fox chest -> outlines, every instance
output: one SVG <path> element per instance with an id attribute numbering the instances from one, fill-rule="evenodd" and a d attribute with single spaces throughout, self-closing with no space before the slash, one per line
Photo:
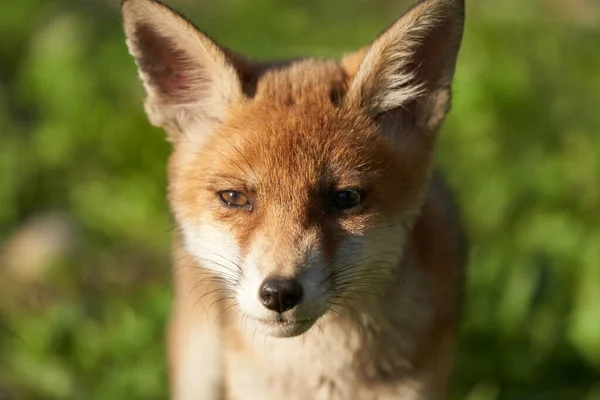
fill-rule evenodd
<path id="1" fill-rule="evenodd" d="M 226 391 L 225 400 L 244 400 L 248 399 L 283 400 L 378 400 L 395 399 L 418 400 L 427 398 L 420 395 L 414 380 L 408 379 L 405 374 L 400 374 L 384 383 L 374 384 L 366 380 L 360 372 L 361 368 L 354 362 L 349 352 L 330 351 L 326 352 L 308 348 L 300 343 L 289 346 L 269 346 L 264 343 L 248 351 L 229 351 L 226 357 L 224 376 Z M 344 344 L 340 342 L 340 351 Z"/>
<path id="2" fill-rule="evenodd" d="M 277 366 L 259 365 L 251 360 L 233 357 L 228 365 L 225 378 L 226 382 L 226 400 L 262 399 L 267 400 L 283 399 L 290 400 L 303 400 L 307 399 L 324 400 L 375 399 L 375 396 L 358 395 L 359 388 L 356 379 L 353 380 L 350 372 L 345 373 L 330 374 L 325 371 L 315 361 L 312 370 L 308 370 L 305 365 L 300 365 Z"/>
<path id="3" fill-rule="evenodd" d="M 226 400 L 261 399 L 268 400 L 274 399 L 299 400 L 308 398 L 318 400 L 333 399 L 351 399 L 348 383 L 352 381 L 353 374 L 346 356 L 336 351 L 322 351 L 311 343 L 302 338 L 280 339 L 250 336 L 241 346 L 228 346 L 225 356 L 224 373 L 226 392 Z"/>
<path id="4" fill-rule="evenodd" d="M 255 368 L 245 369 L 231 368 L 226 378 L 226 394 L 223 400 L 242 400 L 253 399 L 276 400 L 381 400 L 427 400 L 440 399 L 428 395 L 421 390 L 422 386 L 419 382 L 411 380 L 404 380 L 384 385 L 371 385 L 354 377 L 351 373 L 332 376 L 325 374 L 316 374 L 305 371 L 282 370 L 278 371 L 266 371 Z"/>

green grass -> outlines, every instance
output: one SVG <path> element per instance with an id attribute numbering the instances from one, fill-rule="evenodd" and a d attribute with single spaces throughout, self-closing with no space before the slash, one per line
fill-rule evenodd
<path id="1" fill-rule="evenodd" d="M 127 55 L 116 2 L 97 2 L 23 0 L 4 7 L 0 17 L 0 206 L 0 245 L 5 242 L 32 216 L 47 211 L 62 211 L 73 221 L 75 243 L 43 273 L 20 277 L 0 263 L 0 400 L 6 387 L 18 399 L 159 399 L 167 396 L 164 356 L 164 327 L 170 303 L 169 241 L 171 225 L 165 200 L 165 163 L 170 149 L 162 131 L 148 125 L 142 109 L 143 94 L 132 59 Z M 461 202 L 473 248 L 469 272 L 458 368 L 453 383 L 453 398 L 472 400 L 600 400 L 600 111 L 600 24 L 600 12 L 593 1 L 508 1 L 471 3 L 455 83 L 454 106 L 441 135 L 438 156 Z M 169 3 L 185 11 L 200 26 L 229 47 L 257 57 L 300 55 L 337 56 L 367 43 L 404 8 L 392 1 L 311 1 L 239 0 L 197 3 L 173 0 Z"/>

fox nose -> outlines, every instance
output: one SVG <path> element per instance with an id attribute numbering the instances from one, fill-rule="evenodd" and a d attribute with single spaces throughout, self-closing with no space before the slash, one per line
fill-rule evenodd
<path id="1" fill-rule="evenodd" d="M 263 305 L 269 309 L 281 313 L 293 308 L 299 303 L 302 297 L 303 291 L 301 284 L 295 279 L 267 278 L 262 284 L 259 290 L 259 297 Z"/>

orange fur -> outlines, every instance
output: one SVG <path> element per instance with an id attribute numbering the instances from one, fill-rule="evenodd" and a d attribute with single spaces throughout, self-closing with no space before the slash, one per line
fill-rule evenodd
<path id="1" fill-rule="evenodd" d="M 175 299 L 168 339 L 172 399 L 310 398 L 315 399 L 444 399 L 452 366 L 465 250 L 458 214 L 440 176 L 433 169 L 437 131 L 450 107 L 450 88 L 462 32 L 464 5 L 462 0 L 422 0 L 371 44 L 339 61 L 306 59 L 264 63 L 251 61 L 218 45 L 177 14 L 154 0 L 127 0 L 123 2 L 124 24 L 130 50 L 148 94 L 146 108 L 151 122 L 166 129 L 174 148 L 169 164 L 169 203 L 179 230 L 174 243 Z M 301 302 L 280 314 L 262 307 L 258 299 L 258 286 L 271 276 L 299 281 L 304 290 Z M 348 190 L 360 193 L 360 202 L 345 211 L 331 206 L 333 196 Z M 249 201 L 247 206 L 232 209 L 218 199 L 220 191 L 236 191 Z"/>

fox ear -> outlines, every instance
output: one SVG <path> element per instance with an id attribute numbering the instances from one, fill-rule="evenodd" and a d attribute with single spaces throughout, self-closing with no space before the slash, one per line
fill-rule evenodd
<path id="1" fill-rule="evenodd" d="M 147 94 L 145 109 L 151 123 L 166 129 L 172 135 L 198 128 L 199 123 L 204 129 L 209 129 L 224 118 L 230 106 L 242 100 L 244 96 L 241 77 L 238 71 L 244 70 L 244 60 L 231 54 L 200 32 L 190 23 L 171 9 L 153 0 L 123 0 L 121 8 L 129 52 L 135 59 L 139 73 Z"/>
<path id="2" fill-rule="evenodd" d="M 363 109 L 375 117 L 385 118 L 396 126 L 419 125 L 427 129 L 435 129 L 440 125 L 448 110 L 450 99 L 450 88 L 462 35 L 464 19 L 464 0 L 422 0 L 407 12 L 369 46 L 343 58 L 340 65 L 352 79 L 346 100 L 351 106 Z"/>

